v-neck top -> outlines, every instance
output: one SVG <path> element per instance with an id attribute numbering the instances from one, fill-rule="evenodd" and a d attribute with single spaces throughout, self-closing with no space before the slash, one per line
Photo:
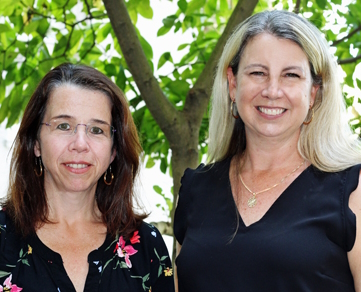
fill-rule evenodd
<path id="1" fill-rule="evenodd" d="M 169 255 L 165 244 L 159 231 L 152 225 L 143 222 L 138 230 L 134 232 L 130 240 L 125 241 L 121 235 L 114 239 L 108 234 L 103 244 L 88 255 L 89 269 L 84 289 L 85 292 L 102 291 L 139 292 L 143 291 L 150 292 L 174 292 L 173 274 Z M 23 239 L 15 232 L 13 224 L 3 211 L 0 212 L 0 291 L 18 291 L 71 292 L 76 290 L 67 274 L 60 254 L 53 251 L 40 240 L 36 234 Z"/>
<path id="2" fill-rule="evenodd" d="M 279 291 L 306 292 L 355 292 L 354 284 L 346 253 L 353 248 L 356 236 L 356 217 L 348 206 L 349 196 L 357 188 L 361 164 L 339 172 L 329 173 L 321 171 L 311 165 L 300 174 L 279 197 L 260 220 L 246 227 L 239 214 L 232 194 L 229 173 L 231 158 L 211 165 L 201 165 L 195 170 L 187 169 L 182 179 L 178 205 L 175 214 L 174 231 L 177 241 L 183 246 L 176 260 L 179 292 L 226 291 L 265 292 Z"/>

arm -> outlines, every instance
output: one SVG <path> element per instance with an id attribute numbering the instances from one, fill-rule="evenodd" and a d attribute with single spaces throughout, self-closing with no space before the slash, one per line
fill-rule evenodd
<path id="1" fill-rule="evenodd" d="M 356 236 L 355 243 L 352 249 L 348 254 L 348 258 L 350 266 L 351 271 L 354 279 L 354 283 L 356 292 L 361 292 L 361 183 L 360 185 L 361 178 L 361 174 L 360 172 L 359 182 L 358 186 L 354 192 L 350 195 L 349 206 L 350 208 L 356 216 Z"/>
<path id="2" fill-rule="evenodd" d="M 174 275 L 175 287 L 175 291 L 178 292 L 178 282 L 177 267 L 175 263 L 174 265 Z M 178 241 L 176 243 L 176 258 L 179 254 L 182 246 L 180 245 Z"/>

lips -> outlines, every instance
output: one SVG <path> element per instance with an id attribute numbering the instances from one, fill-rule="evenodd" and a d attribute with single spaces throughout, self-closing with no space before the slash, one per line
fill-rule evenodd
<path id="1" fill-rule="evenodd" d="M 263 113 L 267 115 L 274 116 L 280 115 L 286 111 L 286 109 L 280 108 L 272 108 L 260 107 L 261 106 L 257 107 L 258 110 Z"/>

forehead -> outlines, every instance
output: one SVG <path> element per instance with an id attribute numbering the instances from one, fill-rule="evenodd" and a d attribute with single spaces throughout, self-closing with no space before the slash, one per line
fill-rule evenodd
<path id="1" fill-rule="evenodd" d="M 284 65 L 301 64 L 305 66 L 309 67 L 309 63 L 308 58 L 304 51 L 298 44 L 291 40 L 277 37 L 272 35 L 268 33 L 263 33 L 254 37 L 249 41 L 244 50 L 240 61 L 241 63 L 258 61 L 272 64 L 277 65 Z"/>
<path id="2" fill-rule="evenodd" d="M 48 100 L 44 117 L 44 120 L 49 120 L 60 115 L 68 115 L 81 122 L 85 122 L 91 119 L 96 119 L 103 120 L 111 124 L 111 102 L 109 97 L 101 91 L 87 89 L 74 85 L 64 84 L 54 89 L 51 94 Z"/>

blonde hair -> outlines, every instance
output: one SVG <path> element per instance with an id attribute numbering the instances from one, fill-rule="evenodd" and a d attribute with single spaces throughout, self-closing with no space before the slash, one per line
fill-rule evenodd
<path id="1" fill-rule="evenodd" d="M 261 12 L 250 17 L 238 26 L 229 38 L 225 46 L 217 68 L 212 95 L 211 116 L 209 130 L 208 162 L 216 162 L 237 154 L 242 154 L 246 147 L 246 136 L 243 122 L 240 118 L 235 120 L 230 113 L 231 101 L 229 97 L 227 77 L 227 68 L 231 67 L 234 75 L 237 74 L 238 66 L 244 50 L 250 39 L 262 33 L 267 33 L 283 39 L 288 39 L 299 45 L 307 56 L 310 63 L 311 73 L 314 85 L 320 86 L 315 99 L 313 121 L 308 125 L 302 125 L 298 145 L 298 149 L 301 155 L 315 166 L 321 170 L 329 172 L 339 171 L 361 162 L 361 145 L 359 140 L 353 135 L 346 118 L 346 109 L 338 76 L 338 66 L 334 56 L 330 53 L 329 46 L 319 30 L 310 22 L 291 12 L 274 10 Z M 310 113 L 306 120 L 311 119 L 312 113 Z"/>

